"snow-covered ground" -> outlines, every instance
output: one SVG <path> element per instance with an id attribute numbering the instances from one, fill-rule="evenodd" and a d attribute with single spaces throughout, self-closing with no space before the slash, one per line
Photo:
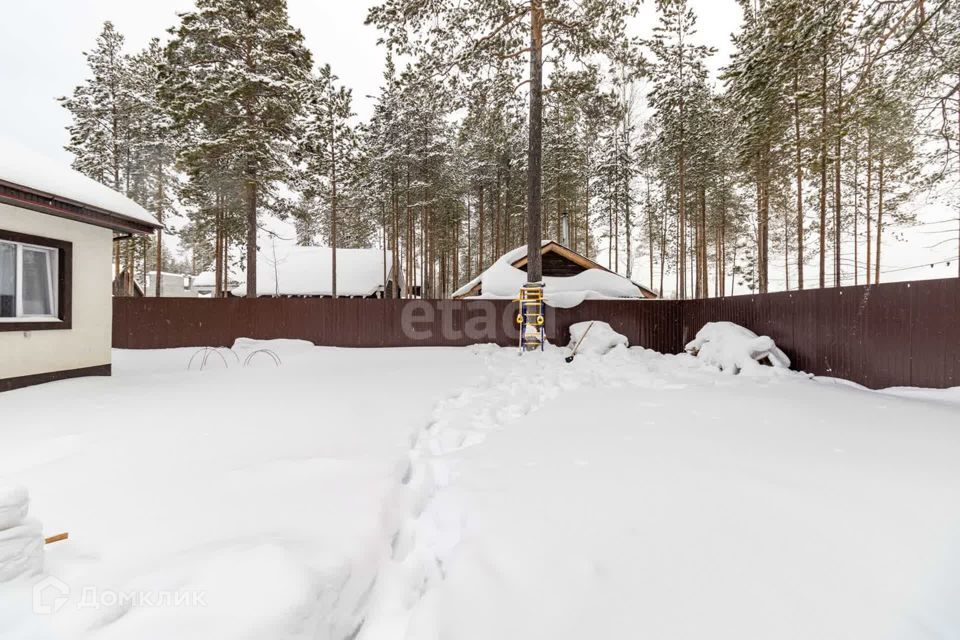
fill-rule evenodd
<path id="1" fill-rule="evenodd" d="M 603 356 L 585 351 L 568 365 L 560 348 L 524 355 L 500 348 L 341 350 L 289 342 L 269 345 L 284 359 L 279 368 L 262 355 L 246 370 L 211 357 L 204 372 L 184 370 L 193 350 L 115 353 L 115 377 L 67 381 L 0 395 L 0 475 L 31 490 L 31 515 L 43 521 L 46 535 L 69 530 L 71 539 L 47 547 L 46 572 L 69 586 L 69 600 L 54 614 L 31 614 L 31 580 L 0 594 L 0 638 L 334 638 L 385 639 L 596 638 L 960 638 L 960 403 L 955 393 L 876 392 L 796 374 L 727 376 L 688 355 L 669 356 L 619 347 Z"/>

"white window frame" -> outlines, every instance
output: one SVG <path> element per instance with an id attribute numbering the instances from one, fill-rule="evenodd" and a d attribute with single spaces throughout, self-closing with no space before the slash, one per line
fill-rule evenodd
<path id="1" fill-rule="evenodd" d="M 11 245 L 15 247 L 15 267 L 16 273 L 14 289 L 14 317 L 0 317 L 0 322 L 61 322 L 59 315 L 59 250 L 52 247 L 0 239 L 0 244 Z M 48 266 L 47 272 L 49 299 L 52 314 L 25 314 L 23 310 L 23 257 L 24 249 L 41 252 L 47 254 Z"/>

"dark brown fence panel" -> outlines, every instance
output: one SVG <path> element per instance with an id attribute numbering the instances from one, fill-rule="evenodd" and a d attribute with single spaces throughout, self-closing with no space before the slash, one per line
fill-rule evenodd
<path id="1" fill-rule="evenodd" d="M 493 342 L 506 346 L 517 344 L 516 303 L 509 301 L 452 301 L 329 299 L 261 299 L 115 298 L 114 303 L 113 344 L 118 348 L 161 348 L 207 346 L 231 346 L 237 337 L 304 339 L 323 346 L 358 347 L 463 346 L 482 342 Z M 660 351 L 678 350 L 680 328 L 679 303 L 675 301 L 588 301 L 569 309 L 549 309 L 547 337 L 556 344 L 568 344 L 570 324 L 602 318 L 629 338 L 631 343 Z"/>
<path id="2" fill-rule="evenodd" d="M 873 286 L 823 289 L 689 301 L 587 301 L 570 309 L 549 309 L 546 336 L 556 344 L 568 344 L 570 324 L 590 320 L 604 320 L 634 344 L 666 353 L 678 353 L 706 322 L 728 320 L 773 338 L 792 360 L 794 368 L 821 375 L 841 377 L 875 388 L 899 385 L 947 387 L 960 385 L 960 280 L 950 279 Z M 505 301 L 448 301 L 331 299 L 242 299 L 114 298 L 113 344 L 119 348 L 158 348 L 232 345 L 236 337 L 304 339 L 322 346 L 359 347 L 460 346 L 486 341 L 508 346 L 517 344 L 516 303 Z"/>
<path id="3" fill-rule="evenodd" d="M 792 360 L 793 368 L 821 375 L 845 378 L 873 388 L 903 385 L 934 387 L 960 386 L 960 279 L 948 279 L 811 290 L 681 302 L 682 341 L 687 342 L 706 322 L 728 320 L 773 338 Z"/>

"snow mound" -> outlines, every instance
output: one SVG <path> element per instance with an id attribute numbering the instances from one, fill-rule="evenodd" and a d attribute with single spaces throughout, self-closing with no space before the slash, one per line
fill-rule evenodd
<path id="1" fill-rule="evenodd" d="M 13 527 L 22 523 L 27 516 L 29 505 L 29 499 L 27 489 L 21 486 L 14 485 L 10 486 L 0 486 L 0 531 Z"/>
<path id="2" fill-rule="evenodd" d="M 0 491 L 0 583 L 7 582 L 21 577 L 35 575 L 43 570 L 43 551 L 44 541 L 41 524 L 37 521 L 26 519 L 29 503 L 28 491 L 20 486 L 1 486 Z"/>
<path id="3" fill-rule="evenodd" d="M 608 323 L 601 321 L 586 321 L 570 325 L 570 338 L 569 349 L 577 348 L 577 354 L 588 353 L 604 354 L 619 346 L 628 347 L 629 343 L 627 337 L 613 330 Z"/>
<path id="4" fill-rule="evenodd" d="M 769 336 L 759 336 L 750 330 L 731 322 L 708 322 L 686 346 L 685 350 L 707 364 L 715 366 L 725 373 L 736 374 L 746 371 L 753 372 L 758 370 L 762 363 L 766 363 L 776 368 L 789 369 L 790 361 Z"/>
<path id="5" fill-rule="evenodd" d="M 23 523 L 14 527 L 0 531 L 0 583 L 8 582 L 20 578 L 39 574 L 43 570 L 44 550 L 44 541 L 41 524 L 35 520 L 28 520 Z"/>

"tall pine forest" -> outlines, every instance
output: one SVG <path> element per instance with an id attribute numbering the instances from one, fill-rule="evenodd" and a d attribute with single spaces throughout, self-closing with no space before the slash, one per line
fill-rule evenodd
<path id="1" fill-rule="evenodd" d="M 537 231 L 668 297 L 689 298 L 882 282 L 887 269 L 884 249 L 916 220 L 918 199 L 937 193 L 949 203 L 954 231 L 938 239 L 960 251 L 960 7 L 956 0 L 736 0 L 744 20 L 727 42 L 706 42 L 698 30 L 698 17 L 687 1 L 583 0 L 383 0 L 368 11 L 367 27 L 378 34 L 384 76 L 369 109 L 358 109 L 357 97 L 338 75 L 338 60 L 315 60 L 282 0 L 196 0 L 194 7 L 140 51 L 132 51 L 109 21 L 84 55 L 90 72 L 61 102 L 71 115 L 67 145 L 77 170 L 137 200 L 160 220 L 164 230 L 153 238 L 116 241 L 114 263 L 142 281 L 148 271 L 215 272 L 217 295 L 225 295 L 237 275 L 255 281 L 256 256 L 276 249 L 277 243 L 378 248 L 406 275 L 397 297 L 445 298 Z M 730 49 L 729 63 L 713 65 L 718 45 Z"/>

